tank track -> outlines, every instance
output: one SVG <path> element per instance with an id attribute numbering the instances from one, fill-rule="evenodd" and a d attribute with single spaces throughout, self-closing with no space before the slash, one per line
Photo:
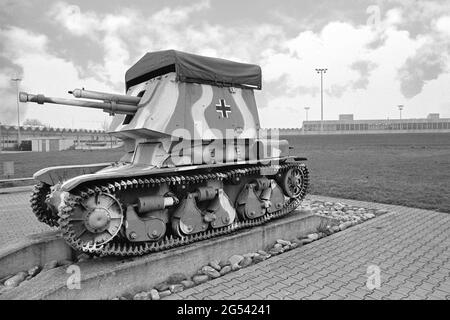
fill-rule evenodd
<path id="1" fill-rule="evenodd" d="M 169 176 L 157 178 L 153 177 L 122 180 L 92 186 L 77 190 L 75 194 L 70 194 L 59 212 L 59 224 L 64 238 L 73 249 L 93 255 L 102 256 L 118 256 L 122 257 L 137 256 L 157 252 L 228 234 L 244 228 L 259 226 L 269 221 L 286 215 L 296 209 L 306 194 L 309 183 L 308 171 L 305 164 L 292 162 L 279 165 L 255 166 L 249 168 L 233 169 L 213 173 Z M 125 242 L 118 240 L 113 240 L 105 244 L 82 244 L 80 240 L 75 238 L 74 232 L 70 229 L 69 220 L 72 210 L 87 197 L 103 192 L 113 194 L 118 190 L 122 190 L 130 188 L 148 188 L 157 186 L 164 183 L 171 185 L 195 183 L 200 183 L 210 179 L 222 180 L 224 181 L 238 177 L 253 174 L 261 174 L 261 169 L 275 169 L 279 172 L 283 172 L 295 167 L 299 168 L 304 178 L 301 192 L 298 197 L 289 199 L 280 210 L 256 219 L 235 222 L 228 226 L 216 229 L 210 229 L 206 231 L 182 237 L 167 236 L 156 242 Z"/>
<path id="2" fill-rule="evenodd" d="M 39 182 L 38 184 L 34 186 L 34 187 L 30 201 L 32 210 L 35 215 L 39 221 L 44 223 L 52 227 L 58 227 L 58 220 L 59 218 L 51 209 L 50 210 L 45 202 L 51 191 L 51 186 L 43 182 Z"/>

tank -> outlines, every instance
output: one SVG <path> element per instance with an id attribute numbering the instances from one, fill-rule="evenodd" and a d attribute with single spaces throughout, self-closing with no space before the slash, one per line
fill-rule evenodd
<path id="1" fill-rule="evenodd" d="M 255 65 L 196 55 L 173 50 L 167 50 L 146 54 L 125 73 L 126 94 L 114 94 L 78 89 L 68 92 L 78 99 L 54 98 L 20 92 L 19 97 L 21 102 L 51 103 L 101 109 L 113 116 L 109 132 L 123 141 L 124 155 L 118 162 L 45 168 L 35 173 L 34 179 L 38 181 L 31 198 L 31 205 L 34 213 L 40 221 L 59 228 L 64 238 L 74 249 L 91 254 L 126 256 L 141 255 L 228 234 L 244 228 L 251 228 L 281 217 L 296 209 L 306 194 L 309 180 L 304 158 L 295 153 L 286 140 L 280 140 L 275 130 L 261 130 L 254 92 L 261 89 L 261 68 Z"/>

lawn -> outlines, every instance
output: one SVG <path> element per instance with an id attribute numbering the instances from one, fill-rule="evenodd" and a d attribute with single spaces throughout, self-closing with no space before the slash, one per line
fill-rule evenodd
<path id="1" fill-rule="evenodd" d="M 286 137 L 299 153 L 307 157 L 311 178 L 311 186 L 310 193 L 324 195 L 408 206 L 450 212 L 450 134 L 401 134 L 304 136 Z"/>
<path id="2" fill-rule="evenodd" d="M 299 155 L 307 157 L 311 178 L 311 186 L 310 193 L 361 200 L 401 205 L 450 212 L 450 134 L 423 134 L 339 135 L 318 135 L 285 137 L 296 150 Z M 0 154 L 0 164 L 4 161 L 15 161 L 16 177 L 29 177 L 39 169 L 50 166 L 74 164 L 83 164 L 114 161 L 118 160 L 123 153 L 122 149 L 91 151 L 68 151 L 41 153 Z"/>
<path id="3" fill-rule="evenodd" d="M 15 174 L 12 178 L 30 177 L 37 171 L 45 167 L 76 164 L 86 164 L 95 163 L 110 162 L 119 160 L 124 153 L 123 148 L 113 148 L 115 149 L 93 150 L 71 150 L 48 152 L 33 152 L 11 153 L 0 153 L 0 166 L 5 161 L 14 161 Z"/>

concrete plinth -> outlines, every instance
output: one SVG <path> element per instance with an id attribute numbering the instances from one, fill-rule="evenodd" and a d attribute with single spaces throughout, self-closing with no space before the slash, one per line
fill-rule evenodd
<path id="1" fill-rule="evenodd" d="M 52 231 L 35 235 L 27 236 L 20 241 L 6 246 L 0 249 L 0 278 L 16 273 L 20 271 L 25 271 L 34 266 L 38 265 L 43 266 L 47 261 L 72 259 L 72 250 L 62 238 L 59 231 Z"/>

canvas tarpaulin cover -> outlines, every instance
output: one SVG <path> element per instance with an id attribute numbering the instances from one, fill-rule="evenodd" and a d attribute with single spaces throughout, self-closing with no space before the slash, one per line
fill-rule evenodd
<path id="1" fill-rule="evenodd" d="M 246 87 L 251 87 L 257 89 L 261 89 L 261 69 L 258 65 L 235 62 L 223 59 L 208 57 L 172 50 L 166 50 L 146 54 L 125 73 L 125 80 L 127 89 L 132 86 L 158 76 L 171 72 L 176 72 L 179 81 L 200 83 L 223 86 Z"/>

